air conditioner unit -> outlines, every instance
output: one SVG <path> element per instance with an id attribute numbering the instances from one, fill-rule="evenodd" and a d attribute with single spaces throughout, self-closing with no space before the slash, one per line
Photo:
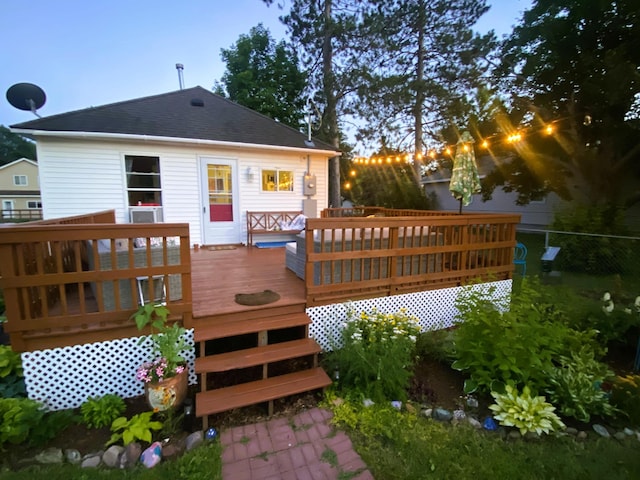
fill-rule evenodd
<path id="1" fill-rule="evenodd" d="M 162 212 L 162 207 L 130 207 L 130 223 L 159 223 L 163 221 Z"/>

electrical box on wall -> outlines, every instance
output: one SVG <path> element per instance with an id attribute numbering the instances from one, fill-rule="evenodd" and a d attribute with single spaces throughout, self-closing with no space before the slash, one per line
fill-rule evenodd
<path id="1" fill-rule="evenodd" d="M 316 195 L 317 186 L 316 185 L 316 176 L 312 174 L 305 174 L 303 182 L 303 195 Z"/>

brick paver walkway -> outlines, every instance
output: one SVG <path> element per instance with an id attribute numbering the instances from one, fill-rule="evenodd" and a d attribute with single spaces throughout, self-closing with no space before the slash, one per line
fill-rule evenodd
<path id="1" fill-rule="evenodd" d="M 222 460 L 222 476 L 224 480 L 336 480 L 340 474 L 352 473 L 352 480 L 373 480 L 372 476 L 358 454 L 354 450 L 350 439 L 342 432 L 329 425 L 332 414 L 329 410 L 314 408 L 290 418 L 279 418 L 255 424 L 231 428 L 222 432 L 220 437 L 223 449 Z"/>

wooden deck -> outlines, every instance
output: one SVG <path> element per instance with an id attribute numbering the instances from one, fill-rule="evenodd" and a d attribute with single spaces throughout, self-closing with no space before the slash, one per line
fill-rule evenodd
<path id="1" fill-rule="evenodd" d="M 235 295 L 239 293 L 257 293 L 268 289 L 280 294 L 280 299 L 267 307 L 281 307 L 305 304 L 305 283 L 285 267 L 285 248 L 260 249 L 255 247 L 236 246 L 231 249 L 212 250 L 205 247 L 191 251 L 193 303 L 193 318 L 195 322 L 218 316 L 265 309 L 265 306 L 244 306 L 235 302 Z"/>

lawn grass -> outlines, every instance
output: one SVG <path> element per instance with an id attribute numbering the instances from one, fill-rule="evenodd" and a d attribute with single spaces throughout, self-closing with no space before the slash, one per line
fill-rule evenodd
<path id="1" fill-rule="evenodd" d="M 595 438 L 594 433 L 584 442 L 569 436 L 547 436 L 534 440 L 506 440 L 499 433 L 476 430 L 467 424 L 453 426 L 415 415 L 379 411 L 360 416 L 358 427 L 346 428 L 355 448 L 369 468 L 374 478 L 389 480 L 399 479 L 475 479 L 577 479 L 594 478 L 621 479 L 640 478 L 640 457 L 637 453 L 638 441 L 635 436 L 619 441 L 611 439 Z"/>
<path id="2" fill-rule="evenodd" d="M 165 461 L 153 468 L 149 469 L 141 465 L 129 470 L 98 468 L 82 468 L 70 464 L 34 466 L 17 471 L 0 471 L 0 479 L 5 480 L 30 480 L 44 478 L 48 480 L 153 480 L 161 479 L 174 480 L 222 480 L 221 467 L 221 456 L 222 450 L 219 441 L 203 445 L 175 460 Z"/>

